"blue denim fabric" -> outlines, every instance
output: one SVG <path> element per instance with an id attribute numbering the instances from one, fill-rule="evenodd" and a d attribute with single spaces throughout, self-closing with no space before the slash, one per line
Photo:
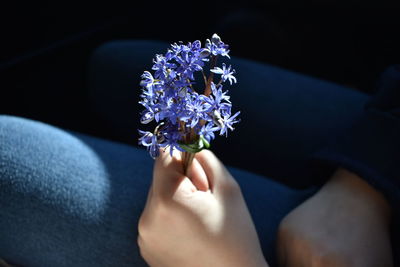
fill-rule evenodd
<path id="1" fill-rule="evenodd" d="M 143 208 L 152 173 L 152 160 L 144 150 L 118 143 L 63 130 L 39 122 L 8 116 L 0 116 L 0 257 L 11 262 L 27 266 L 146 266 L 139 254 L 136 242 L 137 232 L 137 221 Z M 309 155 L 325 146 L 332 137 L 341 134 L 361 116 L 363 106 L 370 98 L 366 95 L 351 89 L 268 65 L 242 59 L 233 58 L 231 63 L 237 71 L 238 84 L 231 88 L 232 101 L 238 110 L 242 110 L 242 121 L 228 139 L 221 137 L 213 143 L 213 149 L 223 162 L 252 172 L 243 171 L 237 168 L 229 168 L 240 185 L 259 234 L 263 251 L 268 261 L 274 266 L 276 230 L 281 218 L 315 191 L 305 165 Z M 135 105 L 138 99 L 140 75 L 144 69 L 150 69 L 151 59 L 155 53 L 163 53 L 167 47 L 166 43 L 120 41 L 106 44 L 96 50 L 89 66 L 89 96 L 93 110 L 103 118 L 104 124 L 114 132 L 115 139 L 135 140 L 140 105 Z M 283 181 L 291 185 L 306 188 L 306 190 L 296 190 L 275 182 L 271 179 Z"/>
<path id="2" fill-rule="evenodd" d="M 10 116 L 0 116 L 0 257 L 10 262 L 27 266 L 83 266 L 146 266 L 145 262 L 141 259 L 136 241 L 138 219 L 144 206 L 152 174 L 152 160 L 144 150 L 117 143 L 65 131 L 43 123 Z M 281 218 L 311 194 L 312 190 L 303 191 L 290 189 L 269 179 L 234 168 L 229 168 L 233 175 L 239 182 L 253 218 L 261 241 L 263 250 L 269 261 L 273 262 L 276 230 Z"/>
<path id="3" fill-rule="evenodd" d="M 384 194 L 391 205 L 395 215 L 400 216 L 400 170 L 399 166 L 400 160 L 400 65 L 391 65 L 381 76 L 380 83 L 378 92 L 365 104 L 363 115 L 354 122 L 352 126 L 341 135 L 337 136 L 325 147 L 310 157 L 310 167 L 315 173 L 314 177 L 329 176 L 339 166 L 344 167 L 356 173 L 371 185 Z"/>
<path id="4" fill-rule="evenodd" d="M 234 49 L 232 49 L 232 59 L 228 62 L 236 69 L 238 82 L 235 86 L 226 86 L 231 96 L 234 110 L 241 110 L 241 121 L 228 138 L 218 137 L 212 144 L 212 150 L 228 164 L 252 171 L 296 187 L 308 187 L 311 183 L 309 172 L 306 166 L 307 157 L 327 144 L 331 137 L 339 135 L 361 116 L 364 104 L 371 98 L 367 95 L 356 90 L 282 69 L 274 66 L 234 57 Z M 135 140 L 134 136 L 139 126 L 139 112 L 143 108 L 135 103 L 139 102 L 140 76 L 144 70 L 150 70 L 154 53 L 165 53 L 168 45 L 164 43 L 145 41 L 115 41 L 103 45 L 96 50 L 90 63 L 89 74 L 89 97 L 93 110 L 103 118 L 103 123 L 122 141 Z M 202 88 L 201 82 L 194 88 Z"/>

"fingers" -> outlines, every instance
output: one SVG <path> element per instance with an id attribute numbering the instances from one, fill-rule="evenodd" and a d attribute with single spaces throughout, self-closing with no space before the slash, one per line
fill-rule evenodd
<path id="1" fill-rule="evenodd" d="M 209 184 L 205 173 L 198 161 L 194 159 L 188 171 L 188 176 L 184 175 L 181 154 L 178 152 L 171 157 L 168 149 L 164 151 L 160 150 L 160 155 L 155 162 L 153 176 L 153 190 L 154 194 L 160 196 L 168 198 L 172 197 L 178 189 L 184 192 L 194 192 L 198 190 L 205 191 L 209 190 Z"/>
<path id="2" fill-rule="evenodd" d="M 166 197 L 172 197 L 178 188 L 189 191 L 193 191 L 193 187 L 201 191 L 206 191 L 211 190 L 213 193 L 218 188 L 222 188 L 221 185 L 225 188 L 230 185 L 237 187 L 236 183 L 221 161 L 209 150 L 202 150 L 201 152 L 197 153 L 188 171 L 188 176 L 184 176 L 183 169 L 182 160 L 179 152 L 175 152 L 171 158 L 168 148 L 167 150 L 161 150 L 160 155 L 155 162 L 153 176 L 153 193 L 156 195 L 160 195 Z"/>
<path id="3" fill-rule="evenodd" d="M 174 152 L 172 157 L 170 156 L 169 149 L 165 150 L 162 149 L 159 156 L 155 161 L 153 173 L 153 195 L 158 196 L 167 197 L 167 198 L 172 196 L 185 177 L 183 173 L 183 168 L 181 159 L 179 153 Z"/>
<path id="4" fill-rule="evenodd" d="M 211 151 L 207 150 L 203 150 L 196 154 L 196 159 L 200 164 L 206 175 L 207 176 L 210 190 L 214 192 L 223 185 L 230 183 L 235 183 L 233 179 L 228 171 L 223 164 Z"/>
<path id="5" fill-rule="evenodd" d="M 199 162 L 195 157 L 193 161 L 188 170 L 188 175 L 187 175 L 193 184 L 197 189 L 197 190 L 206 192 L 209 188 L 209 182 L 206 174 L 203 168 Z"/>
<path id="6" fill-rule="evenodd" d="M 163 172 L 167 171 L 171 172 L 179 172 L 183 173 L 183 169 L 181 155 L 178 151 L 174 150 L 174 151 L 171 158 L 170 149 L 168 148 L 166 149 L 160 149 L 160 155 L 156 158 L 154 166 L 154 172 L 158 173 L 159 171 Z"/>

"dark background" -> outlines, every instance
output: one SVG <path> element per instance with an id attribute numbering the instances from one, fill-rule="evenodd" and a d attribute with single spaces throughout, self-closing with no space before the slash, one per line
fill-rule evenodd
<path id="1" fill-rule="evenodd" d="M 218 1 L 164 1 L 160 3 L 150 1 L 134 2 L 115 1 L 106 3 L 90 1 L 78 3 L 63 1 L 2 4 L 0 60 L 0 114 L 11 114 L 39 120 L 65 128 L 132 144 L 138 143 L 135 138 L 118 137 L 112 134 L 102 121 L 88 106 L 87 82 L 86 77 L 89 58 L 94 49 L 106 41 L 117 39 L 156 39 L 168 42 L 202 40 L 210 37 L 215 31 L 231 45 L 232 55 L 264 62 L 338 83 L 372 94 L 376 88 L 376 81 L 380 73 L 389 65 L 400 62 L 400 30 L 399 7 L 393 2 L 377 1 L 373 2 L 320 0 L 316 1 L 244 1 L 237 3 Z"/>

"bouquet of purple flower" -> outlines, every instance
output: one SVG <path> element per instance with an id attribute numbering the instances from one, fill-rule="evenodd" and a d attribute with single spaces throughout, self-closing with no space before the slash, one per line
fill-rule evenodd
<path id="1" fill-rule="evenodd" d="M 152 68 L 154 75 L 147 71 L 143 72 L 141 84 L 142 90 L 140 103 L 145 109 L 141 114 L 141 124 L 147 124 L 154 120 L 157 124 L 153 132 L 139 130 L 140 135 L 139 143 L 147 148 L 150 154 L 154 159 L 158 156 L 160 147 L 165 148 L 170 147 L 171 156 L 175 149 L 183 153 L 183 161 L 185 174 L 195 154 L 205 148 L 209 148 L 211 140 L 215 138 L 214 132 L 227 136 L 228 129 L 233 130 L 233 125 L 239 121 L 237 117 L 241 112 L 236 112 L 233 116 L 231 110 L 232 106 L 228 92 L 223 90 L 223 84 L 228 80 L 230 84 L 238 82 L 234 76 L 235 70 L 223 63 L 222 68 L 216 66 L 218 56 L 224 56 L 229 58 L 229 46 L 223 42 L 218 35 L 214 34 L 211 39 L 206 40 L 205 47 L 201 47 L 201 42 L 197 40 L 186 45 L 181 43 L 173 43 L 165 55 L 156 54 Z M 196 89 L 195 75 L 200 75 L 204 81 L 204 93 L 199 93 Z M 214 74 L 221 75 L 218 83 L 214 84 Z M 208 78 L 204 69 L 207 64 L 209 68 Z"/>

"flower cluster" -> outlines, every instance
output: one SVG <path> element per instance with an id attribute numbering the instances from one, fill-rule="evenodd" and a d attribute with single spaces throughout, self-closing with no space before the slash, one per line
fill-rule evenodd
<path id="1" fill-rule="evenodd" d="M 139 130 L 140 135 L 139 143 L 147 148 L 153 158 L 158 157 L 160 147 L 170 147 L 171 155 L 174 149 L 194 153 L 205 147 L 209 147 L 211 140 L 215 138 L 215 132 L 227 136 L 229 130 L 233 130 L 233 125 L 239 121 L 237 117 L 241 112 L 236 112 L 233 116 L 231 110 L 232 106 L 228 92 L 223 90 L 223 83 L 228 80 L 230 84 L 238 82 L 234 76 L 235 70 L 223 63 L 221 68 L 215 66 L 218 56 L 229 57 L 228 45 L 221 41 L 218 35 L 214 34 L 211 40 L 207 39 L 203 48 L 199 40 L 187 44 L 177 43 L 172 44 L 165 55 L 156 55 L 153 61 L 153 74 L 148 71 L 143 72 L 141 84 L 142 90 L 140 103 L 145 108 L 141 115 L 141 124 L 147 124 L 153 121 L 157 124 L 153 132 Z M 198 72 L 204 78 L 204 92 L 200 93 L 195 90 L 196 85 L 195 76 Z M 218 84 L 214 83 L 214 74 L 221 76 Z M 208 78 L 205 73 L 205 66 L 209 67 Z"/>

